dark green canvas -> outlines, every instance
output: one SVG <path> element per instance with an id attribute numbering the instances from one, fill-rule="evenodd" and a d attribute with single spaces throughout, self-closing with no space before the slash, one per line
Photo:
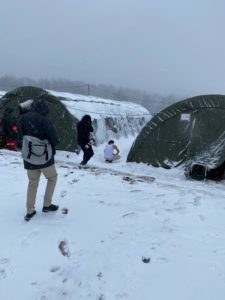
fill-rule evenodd
<path id="1" fill-rule="evenodd" d="M 155 166 L 169 168 L 181 165 L 189 166 L 195 163 L 202 163 L 207 164 L 209 168 L 216 168 L 225 161 L 225 95 L 206 95 L 191 98 L 178 102 L 170 106 L 163 110 L 151 119 L 142 130 L 134 142 L 127 157 L 127 161 L 132 162 L 143 162 Z"/>
<path id="2" fill-rule="evenodd" d="M 9 107 L 13 108 L 16 115 L 19 119 L 19 104 L 29 99 L 43 99 L 47 103 L 50 112 L 49 117 L 54 125 L 58 134 L 60 138 L 60 142 L 57 146 L 58 150 L 70 151 L 74 151 L 78 150 L 76 125 L 78 121 L 68 110 L 65 106 L 60 100 L 60 98 L 52 95 L 47 92 L 48 91 L 36 87 L 27 86 L 21 87 L 7 93 L 2 97 L 0 104 L 0 118 L 2 117 L 5 107 Z"/>

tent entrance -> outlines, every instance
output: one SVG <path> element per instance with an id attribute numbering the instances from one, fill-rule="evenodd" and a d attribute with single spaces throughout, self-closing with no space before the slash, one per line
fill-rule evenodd
<path id="1" fill-rule="evenodd" d="M 186 175 L 187 177 L 192 179 L 201 181 L 202 180 L 208 179 L 216 181 L 220 181 L 224 179 L 225 179 L 225 160 L 223 163 L 216 168 L 214 169 L 210 169 L 206 166 L 208 165 L 200 164 L 193 164 L 188 173 L 186 173 Z"/>
<path id="2" fill-rule="evenodd" d="M 205 178 L 213 180 L 218 181 L 225 179 L 224 174 L 225 176 L 225 160 L 223 163 L 216 168 L 214 169 L 209 169 L 207 172 L 207 177 Z"/>

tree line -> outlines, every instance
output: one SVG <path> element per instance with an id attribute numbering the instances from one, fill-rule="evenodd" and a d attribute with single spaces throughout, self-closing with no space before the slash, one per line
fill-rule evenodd
<path id="1" fill-rule="evenodd" d="M 57 79 L 47 79 L 47 78 L 35 80 L 30 78 L 24 77 L 18 77 L 11 75 L 5 75 L 0 78 L 0 90 L 9 91 L 21 86 L 35 86 L 40 88 L 62 92 L 74 93 L 84 95 L 90 95 L 102 98 L 133 102 L 141 105 L 145 107 L 151 114 L 155 114 L 164 108 L 177 101 L 181 99 L 174 95 L 164 95 L 153 93 L 148 93 L 138 90 L 129 88 L 119 87 L 119 88 L 112 85 L 98 84 L 89 84 L 84 82 L 78 81 L 74 81 L 61 78 Z"/>

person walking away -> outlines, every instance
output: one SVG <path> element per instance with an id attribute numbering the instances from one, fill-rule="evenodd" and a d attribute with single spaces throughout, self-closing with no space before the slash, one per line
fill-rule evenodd
<path id="1" fill-rule="evenodd" d="M 23 143 L 25 136 L 35 137 L 41 140 L 48 140 L 51 146 L 52 154 L 48 161 L 40 165 L 30 163 L 24 159 L 24 167 L 27 171 L 28 181 L 29 179 L 27 190 L 27 198 L 26 203 L 27 213 L 25 216 L 25 220 L 28 221 L 36 214 L 35 205 L 37 191 L 40 178 L 41 174 L 43 174 L 47 180 L 47 184 L 45 190 L 43 207 L 42 211 L 45 213 L 50 212 L 57 211 L 59 207 L 58 205 L 52 204 L 52 198 L 55 188 L 57 180 L 57 175 L 54 158 L 55 152 L 55 146 L 59 143 L 59 139 L 53 126 L 53 125 L 47 116 L 49 112 L 47 104 L 41 99 L 33 100 L 30 111 L 29 111 L 22 116 L 18 127 L 20 139 L 23 138 Z"/>
<path id="2" fill-rule="evenodd" d="M 117 146 L 116 144 L 115 146 L 114 140 L 110 140 L 106 146 L 105 145 L 104 152 L 104 157 L 106 162 L 108 162 L 112 163 L 112 161 L 120 159 L 121 156 L 119 155 L 120 151 L 118 147 Z"/>
<path id="3" fill-rule="evenodd" d="M 83 160 L 79 163 L 82 165 L 86 165 L 87 163 L 91 158 L 94 154 L 94 152 L 92 148 L 92 143 L 94 142 L 94 138 L 92 138 L 93 130 L 92 121 L 90 115 L 84 115 L 77 125 L 77 142 L 83 152 Z"/>

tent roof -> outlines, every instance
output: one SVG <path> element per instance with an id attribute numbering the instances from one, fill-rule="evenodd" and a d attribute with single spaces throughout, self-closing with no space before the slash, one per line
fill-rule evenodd
<path id="1" fill-rule="evenodd" d="M 197 96 L 180 101 L 173 104 L 164 109 L 157 114 L 147 123 L 145 127 L 149 127 L 151 129 L 159 125 L 166 120 L 167 120 L 173 117 L 178 114 L 184 113 L 195 109 L 216 108 L 221 109 L 225 109 L 225 95 L 219 95 L 213 94 L 215 95 L 203 95 Z"/>
<path id="2" fill-rule="evenodd" d="M 7 93 L 2 97 L 2 101 L 0 103 L 0 115 L 2 115 L 4 111 L 5 107 L 10 107 L 14 109 L 16 117 L 19 119 L 19 103 L 24 102 L 29 99 L 33 99 L 34 101 L 37 99 L 42 99 L 48 103 L 49 109 L 49 117 L 52 121 L 60 138 L 60 143 L 57 147 L 57 149 L 62 150 L 71 151 L 75 151 L 78 147 L 76 139 L 77 134 L 76 129 L 76 125 L 78 121 L 76 117 L 71 114 L 66 107 L 60 100 L 59 98 L 55 96 L 50 94 L 46 90 L 36 87 L 28 86 L 24 86 L 15 89 Z"/>
<path id="3" fill-rule="evenodd" d="M 136 139 L 128 155 L 127 161 L 143 162 L 157 166 L 170 167 L 197 160 L 210 162 L 212 167 L 222 163 L 225 159 L 225 150 L 223 146 L 223 137 L 225 130 L 225 95 L 202 95 L 183 100 L 172 105 L 166 108 L 153 117 L 144 127 Z M 182 114 L 189 114 L 190 118 L 185 121 L 181 119 Z"/>

